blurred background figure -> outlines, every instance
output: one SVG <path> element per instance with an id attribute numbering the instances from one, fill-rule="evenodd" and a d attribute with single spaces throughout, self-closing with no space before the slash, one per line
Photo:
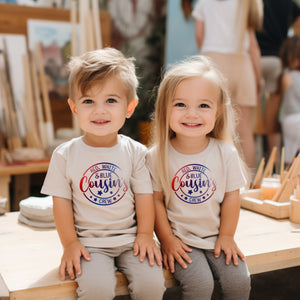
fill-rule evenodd
<path id="1" fill-rule="evenodd" d="M 279 78 L 280 78 L 279 90 L 278 92 L 281 100 L 279 117 L 282 128 L 283 144 L 285 147 L 285 162 L 291 162 L 295 154 L 300 147 L 300 70 L 300 35 L 296 35 L 289 38 L 284 41 L 280 51 L 280 55 L 283 71 Z"/>
<path id="2" fill-rule="evenodd" d="M 258 44 L 256 38 L 255 31 L 261 28 L 263 15 L 262 0 L 198 0 L 192 14 L 195 20 L 195 35 L 198 47 L 201 53 L 210 57 L 218 66 L 228 80 L 232 101 L 238 113 L 237 128 L 240 140 L 240 152 L 249 169 L 250 180 L 254 172 L 255 164 L 255 143 L 253 129 L 254 114 L 260 92 L 260 83 L 261 79 L 260 68 L 260 53 Z"/>
<path id="3" fill-rule="evenodd" d="M 294 1 L 290 0 L 263 0 L 264 10 L 264 17 L 262 30 L 256 32 L 257 39 L 261 52 L 261 67 L 263 86 L 263 95 L 266 99 L 264 119 L 264 128 L 267 138 L 267 151 L 269 155 L 275 145 L 280 150 L 281 142 L 280 125 L 278 119 L 278 115 L 280 104 L 280 95 L 276 93 L 278 82 L 278 78 L 282 70 L 279 54 L 280 48 L 283 42 L 287 38 L 289 28 L 296 20 L 300 15 L 300 9 Z M 277 154 L 281 153 L 277 150 Z"/>

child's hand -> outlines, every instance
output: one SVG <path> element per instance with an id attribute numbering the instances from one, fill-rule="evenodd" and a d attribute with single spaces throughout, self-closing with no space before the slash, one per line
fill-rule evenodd
<path id="1" fill-rule="evenodd" d="M 160 250 L 157 248 L 153 238 L 153 234 L 139 233 L 136 237 L 133 249 L 134 254 L 136 257 L 139 253 L 140 255 L 140 261 L 143 262 L 147 254 L 149 262 L 149 263 L 152 267 L 154 264 L 156 259 L 157 265 L 162 265 L 162 259 Z"/>
<path id="2" fill-rule="evenodd" d="M 59 269 L 59 274 L 61 279 L 65 281 L 65 271 L 67 271 L 71 279 L 75 279 L 74 268 L 75 270 L 77 275 L 81 275 L 80 257 L 83 256 L 86 260 L 90 260 L 90 256 L 88 251 L 87 250 L 79 241 L 75 241 L 67 246 L 68 247 L 65 247 L 61 262 Z"/>
<path id="3" fill-rule="evenodd" d="M 162 241 L 161 242 L 161 248 L 163 256 L 163 260 L 165 268 L 169 270 L 173 273 L 175 272 L 175 260 L 180 264 L 183 269 L 187 268 L 185 261 L 190 264 L 192 261 L 190 257 L 188 256 L 186 252 L 192 252 L 192 249 L 190 248 L 177 237 L 173 235 L 170 235 Z"/>
<path id="4" fill-rule="evenodd" d="M 234 265 L 238 265 L 238 257 L 240 257 L 242 261 L 246 260 L 244 255 L 237 246 L 232 236 L 220 235 L 216 241 L 214 253 L 215 253 L 215 257 L 219 257 L 222 250 L 224 252 L 226 256 L 226 264 L 229 265 L 232 259 Z"/>

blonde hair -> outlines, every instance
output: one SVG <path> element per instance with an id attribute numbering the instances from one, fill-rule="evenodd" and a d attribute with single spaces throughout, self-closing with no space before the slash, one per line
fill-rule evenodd
<path id="1" fill-rule="evenodd" d="M 209 58 L 201 55 L 196 55 L 172 67 L 164 76 L 160 84 L 158 91 L 157 99 L 155 107 L 154 128 L 154 143 L 156 146 L 156 165 L 157 173 L 162 184 L 166 203 L 168 202 L 170 196 L 168 178 L 168 150 L 169 142 L 176 134 L 169 128 L 170 113 L 172 105 L 172 101 L 178 86 L 183 80 L 190 78 L 199 76 L 210 80 L 216 84 L 220 91 L 220 97 L 218 105 L 218 111 L 214 129 L 208 135 L 208 136 L 233 144 L 238 142 L 235 132 L 235 113 L 231 104 L 231 100 L 228 91 L 226 79 Z"/>
<path id="2" fill-rule="evenodd" d="M 244 0 L 245 4 L 246 2 L 247 20 L 247 26 L 248 28 L 252 28 L 255 30 L 259 30 L 262 28 L 263 22 L 263 4 L 262 0 Z"/>
<path id="3" fill-rule="evenodd" d="M 238 52 L 242 51 L 246 30 L 250 28 L 257 31 L 262 29 L 263 21 L 263 4 L 262 0 L 241 0 L 237 8 L 238 10 L 236 16 L 238 17 L 241 12 L 242 16 L 242 20 L 241 29 L 239 37 L 239 43 Z"/>
<path id="4" fill-rule="evenodd" d="M 100 83 L 112 76 L 115 76 L 122 80 L 122 81 L 126 87 L 128 95 L 128 100 L 130 101 L 137 98 L 136 90 L 138 86 L 138 80 L 135 73 L 135 67 L 133 62 L 134 58 L 126 58 L 121 52 L 116 49 L 107 47 L 102 49 L 87 52 L 78 57 L 72 57 L 68 65 L 70 73 L 69 76 L 69 94 L 71 99 L 73 99 L 75 91 L 78 90 L 83 94 L 96 84 Z"/>

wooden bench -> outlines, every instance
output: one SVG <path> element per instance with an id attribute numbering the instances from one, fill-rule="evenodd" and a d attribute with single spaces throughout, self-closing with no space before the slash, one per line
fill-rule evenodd
<path id="1" fill-rule="evenodd" d="M 0 299 L 28 299 L 32 300 L 51 299 L 76 299 L 76 284 L 73 280 L 60 281 L 58 274 L 58 267 L 62 253 L 62 249 L 55 229 L 39 229 L 18 223 L 17 219 L 19 212 L 10 212 L 0 217 Z M 242 209 L 236 237 L 237 243 L 246 256 L 250 273 L 253 274 L 286 268 L 300 265 L 300 233 L 295 231 L 299 230 L 299 226 L 293 224 L 286 220 L 276 220 Z M 126 277 L 117 271 L 117 278 L 116 295 L 122 295 L 128 294 Z M 165 284 L 167 288 L 176 285 L 173 277 L 168 271 L 164 270 Z"/>

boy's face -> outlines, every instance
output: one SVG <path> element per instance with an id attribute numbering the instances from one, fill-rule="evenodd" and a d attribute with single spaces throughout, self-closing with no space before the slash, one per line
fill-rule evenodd
<path id="1" fill-rule="evenodd" d="M 128 102 L 127 91 L 124 86 L 124 83 L 118 78 L 113 77 L 109 78 L 99 85 L 96 85 L 86 92 L 86 95 L 82 95 L 78 89 L 75 93 L 75 99 L 68 99 L 68 103 L 72 112 L 77 118 L 80 127 L 85 133 L 84 140 L 87 145 L 98 147 L 111 147 L 117 143 L 117 135 L 120 128 L 124 125 L 125 119 L 131 116 L 139 100 L 135 99 Z"/>

